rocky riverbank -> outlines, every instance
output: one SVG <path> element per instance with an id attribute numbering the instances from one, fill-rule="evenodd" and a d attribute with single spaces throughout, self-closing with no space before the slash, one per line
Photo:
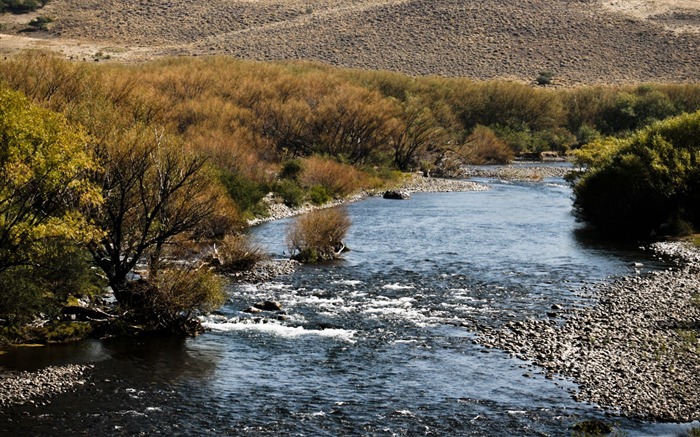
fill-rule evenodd
<path id="1" fill-rule="evenodd" d="M 88 378 L 87 372 L 93 367 L 86 365 L 67 365 L 58 367 L 50 367 L 34 372 L 23 372 L 12 374 L 0 375 L 0 408 L 15 405 L 42 403 L 51 403 L 46 397 L 74 390 L 86 383 Z"/>
<path id="2" fill-rule="evenodd" d="M 700 344 L 698 340 L 700 325 L 700 252 L 689 243 L 665 242 L 651 245 L 657 255 L 676 259 L 679 267 L 642 276 L 627 276 L 597 289 L 598 304 L 588 308 L 564 308 L 555 303 L 545 319 L 510 322 L 498 328 L 479 327 L 478 342 L 487 347 L 502 349 L 519 358 L 535 363 L 551 378 L 556 374 L 573 379 L 579 386 L 579 391 L 573 394 L 576 400 L 596 403 L 624 415 L 663 421 L 686 422 L 700 419 Z"/>
<path id="3" fill-rule="evenodd" d="M 298 261 L 287 259 L 269 259 L 258 262 L 251 268 L 243 271 L 237 272 L 227 275 L 229 277 L 243 282 L 256 283 L 269 281 L 278 276 L 292 274 L 297 269 L 300 264 Z"/>
<path id="4" fill-rule="evenodd" d="M 385 190 L 366 190 L 342 199 L 336 199 L 328 203 L 319 206 L 308 203 L 296 208 L 291 208 L 287 206 L 279 200 L 269 195 L 262 200 L 267 203 L 269 215 L 264 218 L 258 218 L 248 221 L 248 226 L 252 226 L 262 223 L 300 215 L 318 209 L 335 207 L 354 202 L 373 196 L 381 196 Z M 406 178 L 400 185 L 397 190 L 410 193 L 425 192 L 451 192 L 474 191 L 483 191 L 489 189 L 485 185 L 466 180 L 441 178 L 424 177 L 416 173 Z"/>
<path id="5" fill-rule="evenodd" d="M 485 178 L 512 181 L 539 181 L 546 178 L 563 177 L 573 170 L 573 167 L 563 165 L 559 166 L 552 165 L 548 166 L 537 163 L 524 162 L 507 165 L 481 166 L 467 166 L 463 168 L 463 177 L 468 178 Z"/>

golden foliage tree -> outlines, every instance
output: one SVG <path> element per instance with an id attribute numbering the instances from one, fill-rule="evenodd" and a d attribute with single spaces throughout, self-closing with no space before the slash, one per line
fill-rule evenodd
<path id="1" fill-rule="evenodd" d="M 102 199 L 98 188 L 88 180 L 89 172 L 99 171 L 99 166 L 88 148 L 88 136 L 83 130 L 70 125 L 63 116 L 31 104 L 27 98 L 0 85 L 0 271 L 19 265 L 30 263 L 46 239 L 58 237 L 76 241 L 86 241 L 96 237 L 96 231 L 79 212 L 81 208 L 98 207 Z"/>

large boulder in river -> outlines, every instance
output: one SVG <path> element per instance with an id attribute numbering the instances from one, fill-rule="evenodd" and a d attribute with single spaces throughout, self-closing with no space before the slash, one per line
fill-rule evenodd
<path id="1" fill-rule="evenodd" d="M 388 199 L 405 200 L 410 199 L 410 193 L 406 191 L 400 190 L 389 190 L 384 192 L 383 197 L 384 199 Z"/>

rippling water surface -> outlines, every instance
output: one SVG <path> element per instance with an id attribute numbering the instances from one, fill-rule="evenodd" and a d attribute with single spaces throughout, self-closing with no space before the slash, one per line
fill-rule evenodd
<path id="1" fill-rule="evenodd" d="M 577 224 L 571 213 L 571 190 L 559 179 L 535 183 L 490 182 L 490 192 L 415 194 L 410 201 L 391 201 L 375 198 L 347 206 L 354 224 L 346 241 L 352 249 L 342 262 L 300 269 L 296 274 L 264 284 L 230 286 L 231 299 L 219 313 L 204 320 L 211 331 L 197 338 L 184 340 L 149 339 L 108 341 L 19 351 L 0 357 L 0 365 L 15 369 L 32 369 L 51 364 L 94 363 L 91 383 L 74 393 L 56 396 L 49 405 L 16 407 L 0 414 L 0 431 L 15 435 L 70 434 L 111 435 L 453 435 L 497 436 L 512 435 L 568 435 L 568 427 L 582 419 L 605 418 L 603 410 L 570 399 L 577 386 L 570 381 L 546 378 L 536 369 L 497 350 L 487 350 L 473 343 L 475 323 L 497 326 L 511 319 L 544 318 L 553 303 L 569 307 L 591 304 L 590 288 L 611 276 L 634 273 L 632 262 L 643 262 L 647 269 L 660 267 L 635 247 L 622 247 L 594 239 Z M 288 220 L 264 224 L 252 230 L 255 238 L 276 256 L 285 256 L 284 236 Z M 662 425 L 609 417 L 627 435 L 679 435 L 687 425 Z M 268 299 L 280 301 L 287 313 L 283 320 L 240 312 L 253 303 Z"/>

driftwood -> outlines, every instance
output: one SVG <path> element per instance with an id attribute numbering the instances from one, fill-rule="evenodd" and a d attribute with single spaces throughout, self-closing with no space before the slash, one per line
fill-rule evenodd
<path id="1" fill-rule="evenodd" d="M 76 320 L 85 321 L 104 321 L 117 318 L 117 316 L 106 312 L 101 309 L 92 307 L 69 306 L 62 308 L 62 314 Z"/>

